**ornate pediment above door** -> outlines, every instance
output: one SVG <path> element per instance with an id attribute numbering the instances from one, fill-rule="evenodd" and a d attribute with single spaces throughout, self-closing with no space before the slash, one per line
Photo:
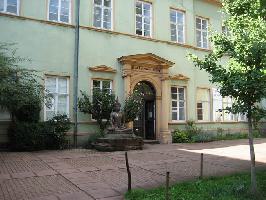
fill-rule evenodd
<path id="1" fill-rule="evenodd" d="M 125 64 L 129 64 L 133 66 L 152 67 L 156 67 L 160 66 L 162 68 L 168 68 L 174 65 L 174 63 L 156 55 L 151 53 L 148 53 L 144 54 L 139 54 L 124 56 L 118 58 L 118 61 L 124 65 Z"/>
<path id="2" fill-rule="evenodd" d="M 129 73 L 131 74 L 135 72 L 139 74 L 140 73 L 148 73 L 163 74 L 168 73 L 168 68 L 174 65 L 174 63 L 170 61 L 151 53 L 148 53 L 144 54 L 140 54 L 124 56 L 118 58 L 118 60 L 122 65 L 123 63 L 123 76 L 127 76 Z"/>

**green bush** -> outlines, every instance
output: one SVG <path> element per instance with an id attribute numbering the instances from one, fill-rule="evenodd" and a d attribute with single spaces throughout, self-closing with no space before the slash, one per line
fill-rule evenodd
<path id="1" fill-rule="evenodd" d="M 66 133 L 70 128 L 71 123 L 70 122 L 69 118 L 65 115 L 57 115 L 45 123 L 45 132 L 44 130 L 46 136 L 45 139 L 46 149 L 63 149 L 66 142 L 65 138 L 66 134 Z"/>
<path id="2" fill-rule="evenodd" d="M 209 142 L 217 140 L 216 135 L 214 135 L 210 133 L 203 133 L 195 135 L 192 137 L 192 142 L 197 143 Z"/>
<path id="3" fill-rule="evenodd" d="M 46 149 L 62 149 L 65 144 L 65 137 L 66 133 L 70 128 L 70 122 L 66 115 L 59 115 L 46 122 L 22 122 L 16 121 L 11 124 L 8 130 L 8 134 L 10 143 L 11 150 L 22 151 L 30 151 Z"/>
<path id="4" fill-rule="evenodd" d="M 44 138 L 45 138 L 43 133 L 42 132 L 44 127 L 44 123 L 37 123 L 19 122 L 15 122 L 11 124 L 8 130 L 8 134 L 10 143 L 10 147 L 12 150 L 21 151 L 28 151 L 39 150 L 44 149 L 45 145 Z"/>
<path id="5" fill-rule="evenodd" d="M 182 130 L 176 129 L 172 135 L 172 139 L 173 143 L 188 143 L 193 141 L 192 138 L 197 135 L 200 135 L 202 133 L 202 129 L 201 129 L 196 126 L 194 121 L 190 120 L 188 120 L 185 127 L 185 130 Z"/>
<path id="6" fill-rule="evenodd" d="M 172 137 L 172 142 L 175 143 L 186 143 L 190 142 L 190 138 L 186 131 L 181 131 L 183 130 L 176 129 L 173 134 Z"/>

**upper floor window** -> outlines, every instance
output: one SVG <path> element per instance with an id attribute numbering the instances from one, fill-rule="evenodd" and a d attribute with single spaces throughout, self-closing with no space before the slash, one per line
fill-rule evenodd
<path id="1" fill-rule="evenodd" d="M 54 21 L 66 23 L 70 23 L 71 19 L 71 0 L 49 0 L 49 20 Z"/>
<path id="2" fill-rule="evenodd" d="M 136 4 L 136 34 L 139 35 L 149 37 L 151 37 L 152 33 L 152 4 L 150 3 L 139 1 L 137 1 Z"/>
<path id="3" fill-rule="evenodd" d="M 0 0 L 0 12 L 10 13 L 13 14 L 18 15 L 19 13 L 19 0 Z"/>
<path id="4" fill-rule="evenodd" d="M 185 23 L 185 14 L 184 12 L 172 9 L 170 11 L 170 17 L 171 35 L 171 40 L 176 42 L 183 43 L 184 43 L 184 33 L 185 27 L 184 29 Z"/>
<path id="5" fill-rule="evenodd" d="M 112 29 L 112 0 L 94 0 L 94 19 L 93 23 L 94 27 L 105 29 L 109 29 L 108 30 Z"/>
<path id="6" fill-rule="evenodd" d="M 208 20 L 203 18 L 197 17 L 196 20 L 196 37 L 197 47 L 204 48 L 208 48 Z"/>
<path id="7" fill-rule="evenodd" d="M 201 88 L 197 90 L 197 120 L 202 121 L 209 121 L 210 119 L 210 90 L 208 89 L 201 89 Z"/>
<path id="8" fill-rule="evenodd" d="M 185 88 L 183 87 L 176 87 L 172 86 L 171 89 L 172 108 L 172 121 L 184 121 L 186 118 L 186 99 Z"/>
<path id="9" fill-rule="evenodd" d="M 45 119 L 48 120 L 52 118 L 54 116 L 58 114 L 69 114 L 69 79 L 65 77 L 49 76 L 47 76 L 45 80 L 45 88 L 47 91 L 50 96 L 51 94 L 51 107 L 46 107 L 45 110 Z"/>

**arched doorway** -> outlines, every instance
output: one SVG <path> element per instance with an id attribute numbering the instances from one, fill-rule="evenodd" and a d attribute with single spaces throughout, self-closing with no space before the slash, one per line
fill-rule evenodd
<path id="1" fill-rule="evenodd" d="M 153 86 L 150 82 L 146 81 L 141 81 L 135 86 L 134 90 L 138 90 L 140 92 L 144 94 L 144 104 L 141 112 L 138 117 L 137 117 L 133 123 L 133 127 L 135 134 L 142 137 L 146 139 L 152 140 L 156 138 L 156 106 L 155 104 L 156 92 Z"/>

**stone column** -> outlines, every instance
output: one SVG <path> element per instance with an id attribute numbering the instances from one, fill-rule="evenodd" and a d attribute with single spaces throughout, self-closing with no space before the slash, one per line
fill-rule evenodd
<path id="1" fill-rule="evenodd" d="M 128 95 L 131 91 L 131 74 L 130 76 L 131 69 L 131 65 L 129 64 L 124 64 L 123 67 L 123 71 L 124 87 L 124 99 L 126 99 Z M 133 128 L 133 122 L 130 122 L 125 125 L 129 128 Z"/>
<path id="2" fill-rule="evenodd" d="M 124 98 L 126 98 L 131 91 L 131 78 L 130 74 L 131 70 L 131 65 L 129 64 L 124 64 L 123 67 L 123 71 L 124 87 Z"/>
<path id="3" fill-rule="evenodd" d="M 160 137 L 161 143 L 167 144 L 172 143 L 172 138 L 171 133 L 169 129 L 168 122 L 169 124 L 169 107 L 170 99 L 169 86 L 168 71 L 166 72 L 168 73 L 164 73 L 162 80 L 162 91 L 161 112 L 160 119 L 161 117 Z"/>

